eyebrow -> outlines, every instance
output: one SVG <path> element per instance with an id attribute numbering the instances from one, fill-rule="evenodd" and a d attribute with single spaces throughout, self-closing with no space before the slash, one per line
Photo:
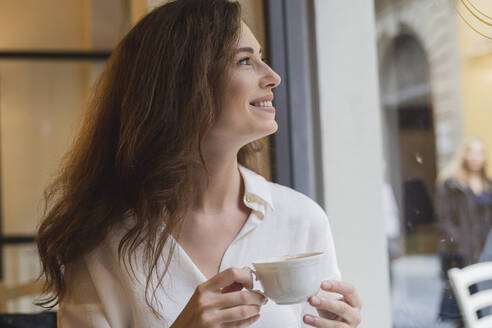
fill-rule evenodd
<path id="1" fill-rule="evenodd" d="M 236 50 L 236 53 L 244 52 L 248 52 L 254 54 L 254 49 L 250 47 L 241 47 Z M 262 52 L 262 48 L 259 49 L 259 54 L 263 53 Z"/>

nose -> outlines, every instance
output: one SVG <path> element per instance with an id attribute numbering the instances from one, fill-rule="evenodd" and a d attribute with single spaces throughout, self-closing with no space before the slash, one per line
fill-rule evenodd
<path id="1" fill-rule="evenodd" d="M 265 72 L 263 77 L 261 81 L 261 87 L 264 88 L 270 88 L 272 89 L 278 86 L 281 82 L 281 78 L 271 67 L 266 64 L 264 64 L 265 68 Z"/>

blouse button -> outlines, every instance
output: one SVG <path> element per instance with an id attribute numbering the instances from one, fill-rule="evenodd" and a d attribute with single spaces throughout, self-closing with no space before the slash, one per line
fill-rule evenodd
<path id="1" fill-rule="evenodd" d="M 246 201 L 250 203 L 250 202 L 254 202 L 252 201 L 254 200 L 252 196 L 248 194 L 245 198 L 246 198 Z"/>

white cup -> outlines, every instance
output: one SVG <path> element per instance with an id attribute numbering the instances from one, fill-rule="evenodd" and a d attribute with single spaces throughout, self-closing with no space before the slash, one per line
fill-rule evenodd
<path id="1" fill-rule="evenodd" d="M 253 272 L 264 289 L 260 292 L 278 304 L 293 304 L 307 301 L 309 297 L 317 293 L 320 287 L 321 281 L 325 277 L 326 259 L 326 254 L 322 252 L 307 253 L 281 256 L 253 262 L 254 269 Z"/>

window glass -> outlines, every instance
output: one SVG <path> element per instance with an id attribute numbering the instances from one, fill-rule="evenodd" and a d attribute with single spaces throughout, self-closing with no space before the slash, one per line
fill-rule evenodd
<path id="1" fill-rule="evenodd" d="M 35 279 L 39 272 L 39 261 L 34 241 L 34 235 L 43 211 L 43 192 L 60 166 L 62 157 L 72 142 L 81 122 L 82 113 L 95 80 L 103 70 L 107 57 L 117 42 L 129 30 L 132 15 L 130 5 L 136 5 L 138 1 L 114 0 L 97 1 L 93 0 L 78 0 L 74 1 L 56 0 L 37 1 L 33 0 L 0 0 L 0 188 L 1 206 L 0 235 L 2 239 L 0 251 L 0 282 L 9 288 Z M 27 297 L 7 303 L 8 312 L 40 311 L 32 303 L 35 297 Z"/>
<path id="2" fill-rule="evenodd" d="M 475 0 L 463 1 L 376 1 L 377 38 L 385 160 L 384 208 L 390 263 L 394 327 L 454 327 L 460 325 L 460 313 L 446 273 L 451 267 L 462 267 L 485 260 L 484 254 L 492 251 L 486 249 L 485 243 L 492 226 L 492 193 L 490 182 L 492 135 L 490 125 L 492 114 L 492 27 L 492 6 L 490 1 Z"/>

